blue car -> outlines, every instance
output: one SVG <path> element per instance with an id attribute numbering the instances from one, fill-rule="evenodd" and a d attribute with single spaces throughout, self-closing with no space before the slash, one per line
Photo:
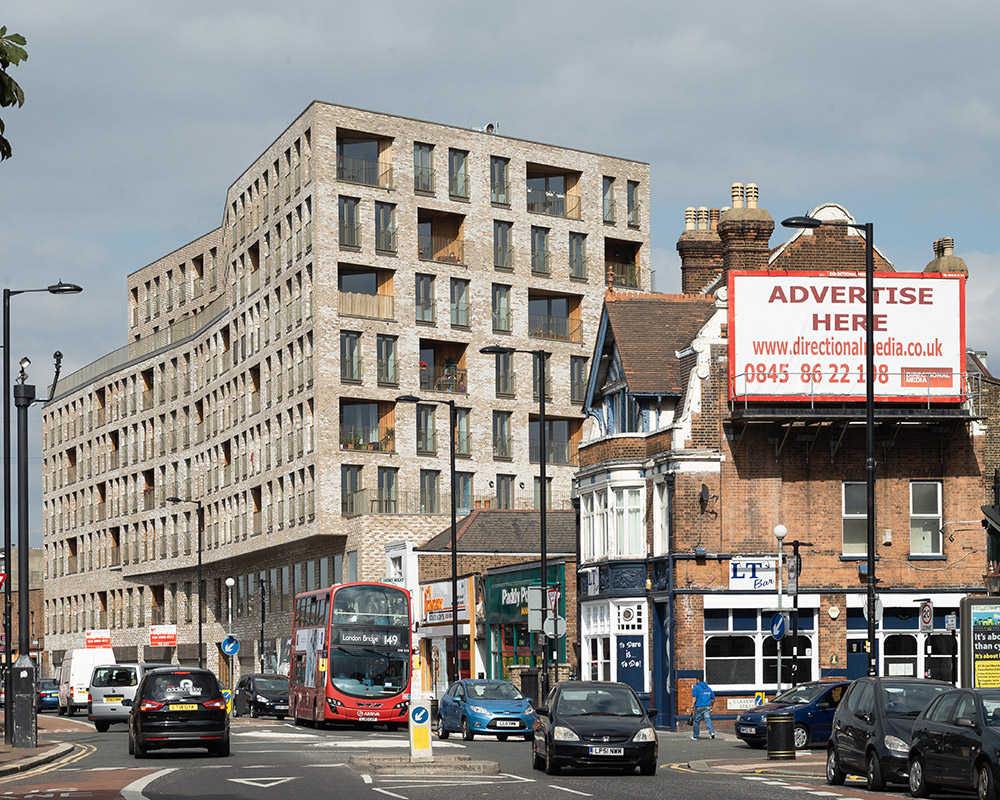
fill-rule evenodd
<path id="1" fill-rule="evenodd" d="M 36 703 L 36 710 L 40 711 L 48 709 L 53 709 L 58 707 L 58 681 L 51 679 L 40 679 L 38 686 L 38 693 Z"/>
<path id="2" fill-rule="evenodd" d="M 535 712 L 531 705 L 531 698 L 525 698 L 517 688 L 507 681 L 497 680 L 468 679 L 454 682 L 439 700 L 436 730 L 439 739 L 447 739 L 451 732 L 460 732 L 464 740 L 471 741 L 477 734 L 492 735 L 502 742 L 511 734 L 521 735 L 526 740 L 532 740 L 535 721 Z"/>
<path id="3" fill-rule="evenodd" d="M 752 747 L 759 748 L 765 746 L 767 739 L 766 717 L 769 712 L 792 712 L 794 716 L 793 742 L 796 749 L 802 749 L 812 744 L 825 743 L 830 738 L 834 713 L 851 681 L 843 680 L 827 680 L 802 683 L 775 696 L 770 702 L 739 714 L 735 726 L 736 736 Z"/>

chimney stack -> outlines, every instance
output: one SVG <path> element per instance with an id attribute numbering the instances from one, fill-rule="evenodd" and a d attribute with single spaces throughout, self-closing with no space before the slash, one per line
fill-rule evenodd
<path id="1" fill-rule="evenodd" d="M 770 236 L 774 228 L 774 222 L 770 214 L 758 205 L 759 190 L 756 184 L 750 183 L 745 187 L 740 183 L 733 183 L 731 192 L 733 207 L 722 212 L 718 226 L 718 232 L 722 244 L 723 270 L 766 269 L 768 264 Z"/>
<path id="2" fill-rule="evenodd" d="M 962 274 L 968 276 L 968 268 L 963 259 L 954 255 L 954 237 L 943 237 L 936 240 L 933 244 L 935 258 L 925 266 L 924 273 L 951 274 Z"/>

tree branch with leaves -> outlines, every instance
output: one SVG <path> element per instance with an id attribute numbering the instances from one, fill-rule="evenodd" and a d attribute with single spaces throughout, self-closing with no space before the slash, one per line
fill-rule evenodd
<path id="1" fill-rule="evenodd" d="M 0 26 L 0 107 L 23 106 L 24 102 L 24 92 L 18 84 L 8 73 L 8 69 L 27 59 L 28 55 L 24 47 L 26 40 L 21 34 L 12 33 L 8 34 L 6 26 Z M 4 135 L 5 129 L 3 121 L 0 118 L 0 161 L 8 159 L 12 156 L 12 147 Z"/>

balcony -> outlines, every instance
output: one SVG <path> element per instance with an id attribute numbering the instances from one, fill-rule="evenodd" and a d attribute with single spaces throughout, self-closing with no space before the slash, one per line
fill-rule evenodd
<path id="1" fill-rule="evenodd" d="M 420 388 L 425 391 L 430 390 L 454 393 L 467 393 L 467 370 L 457 368 L 453 366 L 443 367 L 425 367 L 420 370 Z"/>
<path id="2" fill-rule="evenodd" d="M 356 516 L 366 514 L 391 515 L 418 515 L 428 513 L 445 513 L 450 507 L 450 493 L 441 493 L 436 497 L 438 512 L 428 512 L 426 500 L 419 491 L 403 491 L 391 492 L 363 489 L 357 492 L 348 494 L 342 497 L 342 509 L 344 516 Z"/>
<path id="3" fill-rule="evenodd" d="M 419 234 L 418 239 L 418 256 L 420 260 L 442 263 L 465 264 L 463 241 L 448 237 L 423 234 Z"/>
<path id="4" fill-rule="evenodd" d="M 346 450 L 363 450 L 389 452 L 394 450 L 394 430 L 389 428 L 382 428 L 370 426 L 350 426 L 340 425 L 340 448 Z"/>
<path id="5" fill-rule="evenodd" d="M 580 219 L 580 197 L 556 192 L 527 187 L 527 211 L 552 216 L 574 219 Z"/>
<path id="6" fill-rule="evenodd" d="M 564 440 L 549 439 L 546 443 L 547 447 L 547 464 L 566 465 L 576 465 L 576 459 L 572 449 L 572 443 Z M 529 442 L 529 456 L 531 463 L 539 463 L 542 450 L 542 442 L 536 438 L 531 438 Z"/>
<path id="7" fill-rule="evenodd" d="M 341 315 L 373 319 L 391 320 L 395 318 L 394 311 L 394 297 L 390 295 L 378 295 L 354 292 L 339 292 L 339 308 Z"/>
<path id="8" fill-rule="evenodd" d="M 377 161 L 340 156 L 337 163 L 337 176 L 338 180 L 357 184 L 387 188 L 392 187 L 392 167 Z"/>
<path id="9" fill-rule="evenodd" d="M 533 314 L 529 314 L 529 334 L 533 337 L 552 339 L 561 341 L 582 342 L 581 324 L 579 320 L 561 317 Z"/>
<path id="10" fill-rule="evenodd" d="M 607 285 L 611 287 L 640 289 L 640 267 L 634 263 L 619 263 L 606 261 L 605 267 L 606 271 Z"/>

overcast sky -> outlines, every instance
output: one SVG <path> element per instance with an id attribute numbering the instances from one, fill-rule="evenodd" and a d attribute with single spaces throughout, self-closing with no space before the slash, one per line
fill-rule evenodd
<path id="1" fill-rule="evenodd" d="M 993 2 L 714 2 L 710 3 L 517 0 L 487 6 L 474 0 L 360 3 L 313 0 L 155 3 L 136 0 L 7 0 L 0 11 L 0 24 L 27 37 L 28 60 L 11 71 L 27 95 L 24 108 L 0 110 L 15 156 L 0 165 L 0 281 L 9 289 L 40 288 L 61 279 L 84 286 L 81 296 L 16 296 L 11 306 L 12 359 L 28 354 L 40 393 L 51 379 L 51 353 L 62 350 L 66 374 L 126 344 L 126 275 L 221 224 L 226 189 L 313 99 L 460 126 L 500 122 L 500 134 L 650 162 L 653 260 L 658 291 L 677 291 L 680 284 L 676 245 L 686 206 L 726 206 L 732 181 L 758 183 L 761 203 L 777 222 L 828 201 L 844 205 L 859 222 L 874 222 L 876 246 L 900 271 L 920 271 L 933 258 L 932 241 L 949 235 L 970 269 L 967 300 L 967 346 L 988 351 L 1000 372 L 1000 331 L 994 323 L 1000 294 L 1000 245 L 995 234 L 1000 204 L 996 164 L 1000 126 L 996 33 L 1000 28 L 1000 5 Z M 40 542 L 40 507 L 32 503 L 32 539 Z M 777 226 L 772 246 L 793 233 Z"/>

